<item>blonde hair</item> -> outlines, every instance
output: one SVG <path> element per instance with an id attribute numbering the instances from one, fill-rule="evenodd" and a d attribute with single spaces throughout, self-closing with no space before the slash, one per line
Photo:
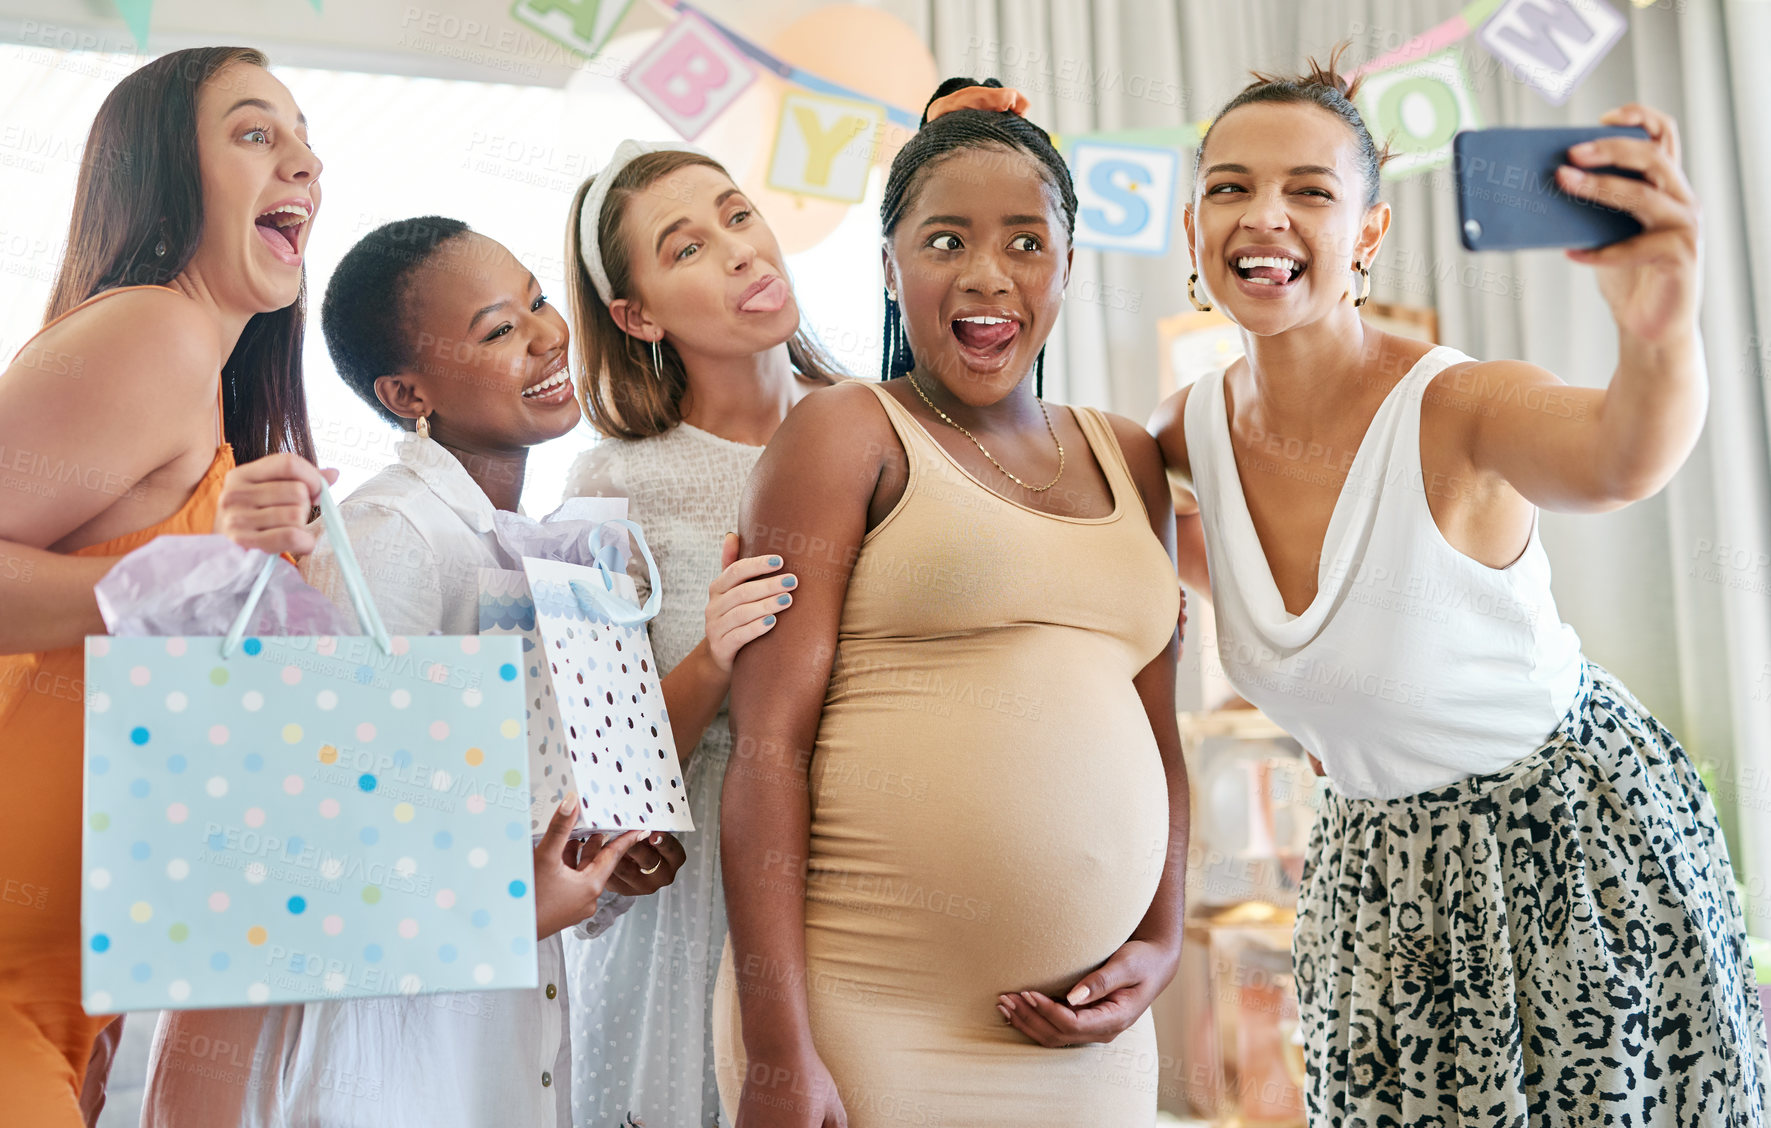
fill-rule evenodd
<path id="1" fill-rule="evenodd" d="M 683 421 L 682 404 L 688 388 L 687 372 L 672 344 L 659 342 L 662 370 L 654 374 L 650 344 L 628 334 L 617 323 L 596 290 L 582 255 L 580 232 L 582 205 L 595 177 L 585 180 L 573 197 L 566 234 L 567 298 L 572 315 L 574 359 L 578 369 L 578 388 L 587 418 L 598 431 L 611 438 L 640 439 L 664 434 Z M 621 169 L 611 186 L 598 219 L 597 237 L 611 291 L 617 298 L 632 295 L 631 267 L 621 229 L 630 199 L 660 178 L 683 167 L 703 165 L 730 177 L 725 167 L 701 154 L 678 150 L 666 150 L 638 156 Z M 801 326 L 786 343 L 791 363 L 800 376 L 829 385 L 846 376 L 813 335 Z"/>

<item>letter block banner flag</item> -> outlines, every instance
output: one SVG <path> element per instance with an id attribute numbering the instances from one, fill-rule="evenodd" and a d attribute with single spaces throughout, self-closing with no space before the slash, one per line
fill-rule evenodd
<path id="1" fill-rule="evenodd" d="M 1482 26 L 1477 39 L 1491 54 L 1507 65 L 1520 80 L 1537 90 L 1552 104 L 1562 105 L 1590 72 L 1626 32 L 1627 22 L 1621 14 L 1602 0 L 1509 0 Z"/>
<path id="2" fill-rule="evenodd" d="M 885 113 L 881 106 L 825 96 L 791 92 L 784 95 L 774 149 L 771 158 L 766 185 L 782 192 L 820 197 L 849 204 L 864 199 L 877 143 L 885 124 Z"/>
<path id="3" fill-rule="evenodd" d="M 506 638 L 389 636 L 375 611 L 327 491 L 321 509 L 366 637 L 242 636 L 276 558 L 270 560 L 228 637 L 88 637 L 82 911 L 83 995 L 88 1013 L 274 1004 L 348 997 L 527 987 L 537 984 L 535 912 L 519 641 Z"/>
<path id="4" fill-rule="evenodd" d="M 1170 243 L 1179 165 L 1179 154 L 1172 149 L 1078 141 L 1073 147 L 1070 163 L 1078 199 L 1075 244 L 1080 247 L 1155 255 L 1166 254 Z"/>
<path id="5" fill-rule="evenodd" d="M 601 50 L 632 4 L 632 0 L 516 0 L 509 10 L 512 18 L 529 28 L 589 58 Z"/>
<path id="6" fill-rule="evenodd" d="M 634 64 L 623 80 L 685 139 L 692 139 L 738 98 L 756 77 L 756 69 L 720 33 L 697 16 L 684 14 Z"/>
<path id="7" fill-rule="evenodd" d="M 1413 63 L 1366 75 L 1359 93 L 1359 105 L 1376 140 L 1389 142 L 1396 157 L 1382 170 L 1386 179 L 1396 179 L 1447 163 L 1451 159 L 1453 139 L 1458 131 L 1480 128 L 1470 88 L 1458 50 L 1453 48 Z"/>

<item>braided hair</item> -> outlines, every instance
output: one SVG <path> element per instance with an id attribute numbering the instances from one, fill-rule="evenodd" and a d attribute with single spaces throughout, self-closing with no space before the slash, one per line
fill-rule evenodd
<path id="1" fill-rule="evenodd" d="M 916 198 L 925 173 L 942 160 L 964 150 L 994 148 L 1022 153 L 1036 162 L 1046 183 L 1059 197 L 1067 239 L 1072 238 L 1078 204 L 1069 170 L 1044 130 L 1015 113 L 962 108 L 928 122 L 926 105 L 919 130 L 895 156 L 886 182 L 881 209 L 882 234 L 889 239 Z M 915 365 L 898 301 L 887 295 L 881 380 L 907 375 Z M 929 104 L 958 90 L 978 86 L 1001 88 L 1000 80 L 956 77 L 945 80 L 929 99 Z M 1036 359 L 1036 395 L 1043 396 L 1044 346 Z"/>
<path id="2" fill-rule="evenodd" d="M 1269 75 L 1258 71 L 1250 72 L 1254 80 L 1227 103 L 1212 119 L 1212 125 L 1195 149 L 1194 184 L 1198 184 L 1201 159 L 1212 130 L 1231 110 L 1253 103 L 1314 104 L 1339 117 L 1353 133 L 1368 207 L 1378 202 L 1380 169 L 1394 157 L 1387 144 L 1380 148 L 1375 142 L 1355 104 L 1362 79 L 1339 73 L 1340 58 L 1349 46 L 1344 42 L 1335 48 L 1325 66 L 1312 57 L 1307 59 L 1307 72 L 1296 76 Z"/>

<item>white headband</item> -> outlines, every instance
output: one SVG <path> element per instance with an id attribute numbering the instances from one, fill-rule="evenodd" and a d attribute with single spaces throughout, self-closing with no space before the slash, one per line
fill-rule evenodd
<path id="1" fill-rule="evenodd" d="M 609 162 L 596 175 L 583 200 L 579 216 L 580 236 L 580 250 L 596 291 L 606 306 L 613 301 L 612 289 L 602 257 L 598 234 L 603 206 L 614 181 L 626 166 L 640 156 L 663 151 L 680 151 L 712 159 L 710 155 L 695 146 L 679 142 L 645 142 L 628 139 L 620 143 Z"/>

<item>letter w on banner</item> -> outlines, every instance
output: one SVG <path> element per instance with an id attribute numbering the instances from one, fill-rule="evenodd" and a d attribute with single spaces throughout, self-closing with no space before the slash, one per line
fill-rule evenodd
<path id="1" fill-rule="evenodd" d="M 757 76 L 754 67 L 706 21 L 687 13 L 666 30 L 623 78 L 627 85 L 685 139 L 693 139 L 738 98 Z"/>
<path id="2" fill-rule="evenodd" d="M 1627 25 L 1623 16 L 1602 0 L 1508 0 L 1481 28 L 1478 38 L 1484 47 L 1511 70 L 1521 80 L 1538 91 L 1550 104 L 1561 105 L 1623 35 Z"/>

